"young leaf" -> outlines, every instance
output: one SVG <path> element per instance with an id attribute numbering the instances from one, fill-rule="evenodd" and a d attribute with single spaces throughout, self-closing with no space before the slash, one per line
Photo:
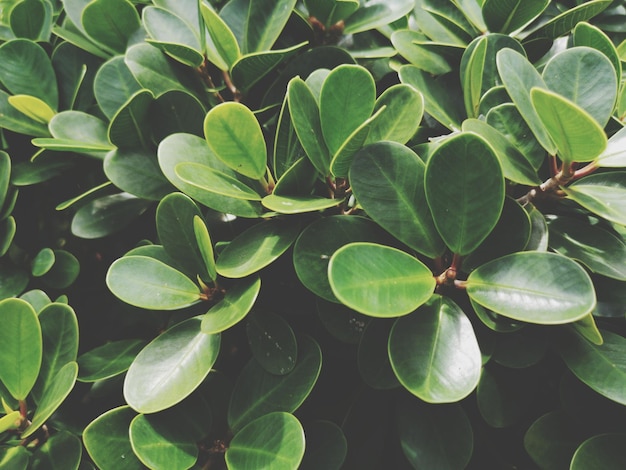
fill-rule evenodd
<path id="1" fill-rule="evenodd" d="M 218 356 L 220 345 L 220 335 L 206 334 L 200 331 L 201 319 L 191 318 L 172 327 L 148 344 L 137 356 L 128 370 L 124 383 L 124 397 L 131 407 L 141 413 L 153 413 L 169 408 L 183 400 L 196 389 L 209 373 Z"/>
<path id="2" fill-rule="evenodd" d="M 251 110 L 241 103 L 229 102 L 216 106 L 207 113 L 204 123 L 204 133 L 209 146 L 215 155 L 230 168 L 239 173 L 253 179 L 259 180 L 264 176 L 266 169 L 266 145 L 260 125 Z"/>
<path id="3" fill-rule="evenodd" d="M 201 2 L 200 6 L 202 17 L 207 28 L 210 38 L 210 42 L 213 46 L 218 57 L 215 65 L 224 70 L 229 70 L 236 61 L 240 58 L 241 54 L 239 46 L 233 33 L 221 17 L 210 7 L 206 4 Z"/>
<path id="4" fill-rule="evenodd" d="M 349 243 L 336 251 L 331 258 L 328 267 L 328 277 L 334 295 L 345 305 L 366 315 L 385 318 L 401 316 L 412 312 L 429 299 L 435 287 L 435 280 L 429 268 L 420 261 L 406 253 L 397 249 L 372 243 Z"/>
<path id="5" fill-rule="evenodd" d="M 596 302 L 595 293 L 592 282 L 585 270 L 573 260 L 557 254 L 536 252 L 519 252 L 499 258 L 481 266 L 472 272 L 467 279 L 467 292 L 472 300 L 500 315 L 525 322 L 552 325 L 572 322 L 581 319 L 594 309 Z"/>
<path id="6" fill-rule="evenodd" d="M 208 277 L 211 281 L 215 281 L 217 276 L 213 247 L 211 238 L 205 223 L 201 217 L 196 214 L 193 218 L 193 229 L 197 247 L 200 253 L 204 267 L 203 272 L 207 273 Z"/>

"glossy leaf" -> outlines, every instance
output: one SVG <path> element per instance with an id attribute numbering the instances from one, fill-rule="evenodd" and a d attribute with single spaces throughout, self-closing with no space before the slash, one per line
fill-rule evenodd
<path id="1" fill-rule="evenodd" d="M 92 349 L 78 357 L 79 372 L 78 381 L 85 382 L 94 382 L 114 377 L 125 372 L 130 366 L 137 355 L 145 346 L 145 342 L 141 340 L 130 339 L 126 340 L 113 341 Z"/>
<path id="2" fill-rule="evenodd" d="M 374 109 L 374 114 L 385 105 L 385 113 L 371 124 L 366 144 L 383 140 L 397 142 L 403 144 L 409 141 L 417 131 L 423 116 L 424 100 L 420 93 L 410 86 L 403 84 L 398 84 L 390 87 L 381 94 L 376 101 Z"/>
<path id="3" fill-rule="evenodd" d="M 130 441 L 128 429 L 132 420 L 137 414 L 127 406 L 122 406 L 105 412 L 92 421 L 83 431 L 83 441 L 88 454 L 97 466 L 101 468 L 115 468 L 121 470 L 138 470 L 144 468 L 133 452 Z"/>
<path id="4" fill-rule="evenodd" d="M 41 123 L 46 124 L 54 117 L 55 111 L 50 106 L 40 99 L 29 95 L 16 95 L 8 97 L 9 104 L 23 114 L 36 121 Z"/>
<path id="5" fill-rule="evenodd" d="M 79 332 L 77 319 L 74 310 L 68 305 L 54 302 L 44 307 L 38 314 L 42 332 L 43 347 L 42 362 L 40 372 L 32 392 L 36 400 L 40 401 L 62 367 L 71 362 L 76 361 L 79 342 Z"/>
<path id="6" fill-rule="evenodd" d="M 278 38 L 282 30 L 285 26 L 296 4 L 296 0 L 280 0 L 276 1 L 264 0 L 250 1 L 248 15 L 245 21 L 245 27 L 243 41 L 243 49 L 244 53 L 250 53 L 270 50 Z"/>
<path id="7" fill-rule="evenodd" d="M 163 410 L 177 404 L 194 391 L 210 372 L 219 352 L 220 336 L 202 333 L 200 329 L 201 319 L 191 318 L 169 329 L 151 342 L 139 353 L 128 370 L 124 383 L 124 396 L 128 404 L 140 413 L 151 413 Z"/>
<path id="8" fill-rule="evenodd" d="M 24 400 L 30 392 L 34 385 L 40 370 L 42 359 L 42 336 L 41 327 L 36 312 L 26 301 L 18 299 L 5 299 L 0 302 L 0 320 L 3 326 L 0 330 L 0 342 L 3 346 L 0 350 L 0 378 L 5 387 L 16 400 Z"/>
<path id="9" fill-rule="evenodd" d="M 295 214 L 320 211 L 340 205 L 344 199 L 333 199 L 316 196 L 281 196 L 276 194 L 272 194 L 263 198 L 262 202 L 263 206 L 272 211 L 282 214 Z"/>
<path id="10" fill-rule="evenodd" d="M 66 431 L 60 431 L 49 438 L 33 455 L 31 465 L 33 470 L 78 470 L 81 461 L 82 451 L 82 445 L 80 439 Z"/>
<path id="11" fill-rule="evenodd" d="M 559 353 L 570 370 L 584 383 L 603 396 L 623 405 L 626 401 L 626 394 L 622 385 L 626 372 L 626 366 L 623 360 L 623 352 L 626 347 L 626 339 L 619 335 L 609 331 L 601 330 L 605 342 L 601 345 L 594 345 L 578 333 L 569 331 L 559 336 L 556 346 Z"/>
<path id="12" fill-rule="evenodd" d="M 122 190 L 141 198 L 149 200 L 158 200 L 164 197 L 174 189 L 163 175 L 159 167 L 154 151 L 141 148 L 127 148 L 125 149 L 116 149 L 108 153 L 104 159 L 103 168 L 106 175 L 113 184 Z"/>
<path id="13" fill-rule="evenodd" d="M 605 434 L 593 436 L 581 444 L 575 452 L 570 465 L 570 470 L 582 470 L 590 468 L 601 468 L 609 470 L 617 470 L 626 466 L 626 452 L 624 447 L 626 443 L 626 434 Z"/>
<path id="14" fill-rule="evenodd" d="M 228 26 L 223 20 L 212 8 L 201 2 L 200 7 L 201 14 L 208 31 L 209 37 L 216 54 L 208 54 L 210 60 L 212 59 L 216 66 L 223 70 L 229 70 L 236 61 L 240 58 L 241 54 L 239 46 L 233 33 Z"/>
<path id="15" fill-rule="evenodd" d="M 520 252 L 499 258 L 481 266 L 471 273 L 467 281 L 467 291 L 471 299 L 494 312 L 512 319 L 530 323 L 549 324 L 569 323 L 581 319 L 594 309 L 596 301 L 594 288 L 589 277 L 582 267 L 572 260 L 557 254 L 536 252 Z"/>
<path id="16" fill-rule="evenodd" d="M 328 277 L 333 293 L 345 305 L 366 315 L 385 318 L 405 315 L 413 311 L 429 299 L 435 287 L 435 280 L 430 270 L 420 261 L 406 253 L 397 249 L 372 243 L 360 243 L 347 244 L 334 253 L 328 264 Z"/>
<path id="17" fill-rule="evenodd" d="M 228 468 L 234 470 L 243 470 L 251 468 L 270 468 L 278 470 L 297 470 L 305 452 L 305 439 L 304 432 L 300 423 L 293 415 L 282 412 L 274 412 L 260 417 L 248 424 L 235 435 L 230 444 L 225 456 Z"/>
<path id="18" fill-rule="evenodd" d="M 472 427 L 469 420 L 462 407 L 456 404 L 450 405 L 430 406 L 415 400 L 410 401 L 404 400 L 397 405 L 396 412 L 397 428 L 403 453 L 413 468 L 435 468 L 445 470 L 452 470 L 466 467 L 470 460 L 474 443 Z"/>
<path id="19" fill-rule="evenodd" d="M 87 147 L 98 149 L 97 152 L 86 153 L 97 158 L 103 158 L 102 152 L 115 149 L 109 141 L 107 131 L 107 124 L 100 119 L 84 112 L 78 111 L 64 111 L 55 115 L 51 120 L 49 124 L 49 128 L 51 133 L 55 139 L 68 140 L 78 142 Z"/>
<path id="20" fill-rule="evenodd" d="M 533 105 L 530 94 L 532 88 L 547 88 L 542 78 L 529 61 L 521 54 L 512 50 L 504 49 L 497 53 L 496 61 L 499 74 L 506 89 L 524 119 L 543 148 L 550 154 L 556 154 L 556 146 Z"/>
<path id="21" fill-rule="evenodd" d="M 33 416 L 31 423 L 21 435 L 22 438 L 26 438 L 31 435 L 47 422 L 47 421 L 59 407 L 72 390 L 76 380 L 78 372 L 78 366 L 76 362 L 69 362 L 62 367 L 58 371 L 47 385 L 43 392 L 37 408 Z"/>
<path id="22" fill-rule="evenodd" d="M 289 324 L 279 315 L 268 312 L 256 312 L 250 316 L 246 326 L 246 333 L 252 353 L 255 358 L 267 372 L 277 375 L 285 375 L 290 373 L 295 366 L 298 356 L 298 347 L 295 335 Z"/>
<path id="23" fill-rule="evenodd" d="M 618 171 L 614 172 L 590 175 L 576 181 L 564 189 L 568 197 L 592 212 L 608 220 L 622 225 L 626 225 L 626 200 L 624 199 L 626 195 L 626 172 Z"/>
<path id="24" fill-rule="evenodd" d="M 371 0 L 362 4 L 356 12 L 351 15 L 346 21 L 345 34 L 352 34 L 377 28 L 391 23 L 407 14 L 413 9 L 414 5 L 413 0 L 395 0 L 391 1 L 379 0 Z"/>
<path id="25" fill-rule="evenodd" d="M 347 453 L 347 442 L 344 434 L 340 427 L 329 421 L 318 420 L 308 423 L 305 431 L 306 443 L 306 447 L 304 457 L 299 469 L 302 470 L 314 470 L 320 468 L 327 470 L 340 470 Z"/>
<path id="26" fill-rule="evenodd" d="M 257 192 L 244 183 L 229 175 L 205 165 L 189 162 L 176 164 L 175 171 L 176 176 L 186 184 L 192 186 L 198 190 L 221 196 L 248 201 L 260 201 L 261 197 Z"/>
<path id="27" fill-rule="evenodd" d="M 45 248 L 39 251 L 32 261 L 32 265 L 31 274 L 36 277 L 39 277 L 47 273 L 52 267 L 54 265 L 55 259 L 54 251 L 49 248 Z"/>
<path id="28" fill-rule="evenodd" d="M 46 125 L 38 121 L 32 119 L 18 110 L 9 103 L 10 96 L 2 90 L 0 90 L 0 125 L 4 128 L 19 133 L 41 137 L 49 137 L 49 132 Z"/>
<path id="29" fill-rule="evenodd" d="M 194 465 L 198 457 L 198 449 L 189 431 L 179 426 L 172 425 L 170 417 L 162 414 L 153 414 L 149 415 L 139 414 L 130 422 L 129 433 L 130 443 L 135 454 L 148 468 L 159 469 L 177 469 L 186 470 Z"/>
<path id="30" fill-rule="evenodd" d="M 507 34 L 512 33 L 526 26 L 542 13 L 549 4 L 549 0 L 534 0 L 530 1 L 514 0 L 499 1 L 497 0 L 485 0 L 482 6 L 482 14 L 485 22 L 490 31 Z"/>
<path id="31" fill-rule="evenodd" d="M 296 365 L 289 374 L 281 376 L 268 373 L 254 358 L 245 366 L 238 378 L 231 396 L 228 412 L 228 422 L 231 428 L 236 432 L 254 420 L 269 413 L 278 411 L 293 412 L 302 404 L 311 391 L 317 380 L 321 367 L 322 355 L 318 345 L 312 338 L 305 337 L 299 342 L 298 359 Z"/>
<path id="32" fill-rule="evenodd" d="M 241 278 L 258 271 L 274 261 L 292 245 L 301 230 L 299 225 L 285 220 L 275 219 L 257 224 L 243 232 L 228 245 L 220 254 L 216 263 L 217 272 L 224 277 Z"/>
<path id="33" fill-rule="evenodd" d="M 124 54 L 127 46 L 132 34 L 140 27 L 140 21 L 139 16 L 134 6 L 130 1 L 124 0 L 94 0 L 85 7 L 82 13 L 81 22 L 88 36 L 101 46 L 114 54 Z M 114 29 L 110 25 L 115 25 Z"/>
<path id="34" fill-rule="evenodd" d="M 320 96 L 320 123 L 324 139 L 331 154 L 335 155 L 346 140 L 360 125 L 370 117 L 375 105 L 375 85 L 373 77 L 364 67 L 352 65 L 342 65 L 332 70 L 324 82 Z"/>
<path id="35" fill-rule="evenodd" d="M 260 290 L 261 282 L 259 276 L 250 276 L 250 277 L 240 281 L 228 289 L 224 298 L 211 308 L 202 318 L 201 331 L 206 334 L 214 334 L 224 331 L 233 326 L 243 319 L 251 310 L 256 300 Z"/>
<path id="36" fill-rule="evenodd" d="M 127 303 L 143 308 L 158 310 L 170 310 L 184 308 L 197 302 L 200 298 L 200 291 L 198 286 L 189 278 L 175 269 L 157 260 L 144 256 L 125 256 L 115 261 L 109 268 L 106 279 L 107 285 L 115 295 Z"/>
<path id="37" fill-rule="evenodd" d="M 394 372 L 404 387 L 424 401 L 431 403 L 447 403 L 459 401 L 473 391 L 479 381 L 481 366 L 480 350 L 470 322 L 460 308 L 452 300 L 435 295 L 431 300 L 411 315 L 396 321 L 389 337 L 389 356 Z"/>
<path id="38" fill-rule="evenodd" d="M 622 128 L 612 136 L 609 139 L 606 148 L 598 158 L 596 163 L 601 167 L 606 167 L 611 168 L 618 167 L 626 167 L 626 128 Z"/>
<path id="39" fill-rule="evenodd" d="M 112 58 L 101 66 L 97 72 L 94 81 L 94 93 L 99 106 L 102 111 L 110 120 L 118 111 L 136 92 L 140 91 L 142 87 L 132 74 L 123 57 L 117 56 Z M 116 83 L 116 87 L 111 85 Z"/>
<path id="40" fill-rule="evenodd" d="M 425 193 L 437 230 L 448 247 L 455 253 L 462 255 L 470 253 L 483 241 L 495 226 L 500 216 L 504 201 L 504 180 L 500 164 L 493 150 L 484 139 L 473 133 L 461 133 L 447 139 L 435 149 L 428 161 L 425 174 Z"/>
<path id="41" fill-rule="evenodd" d="M 357 200 L 370 217 L 397 238 L 419 252 L 432 258 L 440 255 L 444 249 L 443 243 L 437 232 L 428 207 L 424 190 L 424 178 L 425 166 L 419 157 L 405 146 L 388 142 L 379 142 L 368 146 L 359 151 L 355 157 L 350 173 L 350 181 Z"/>
<path id="42" fill-rule="evenodd" d="M 213 108 L 207 115 L 204 122 L 204 133 L 210 148 L 221 161 L 237 172 L 254 179 L 262 179 L 266 169 L 266 146 L 260 126 L 252 111 L 242 104 L 231 102 L 219 105 Z"/>
<path id="43" fill-rule="evenodd" d="M 581 22 L 576 25 L 573 34 L 573 42 L 574 46 L 587 46 L 596 49 L 605 55 L 611 62 L 615 70 L 617 77 L 621 77 L 622 69 L 619 53 L 609 37 L 598 27 L 585 22 Z"/>
<path id="44" fill-rule="evenodd" d="M 587 224 L 583 221 L 568 217 L 560 216 L 547 222 L 550 230 L 550 247 L 562 255 L 578 260 L 584 264 L 592 271 L 605 276 L 620 280 L 626 280 L 626 244 L 622 238 L 600 226 Z"/>
<path id="45" fill-rule="evenodd" d="M 390 39 L 397 52 L 401 55 L 411 64 L 426 72 L 436 75 L 440 75 L 450 72 L 452 69 L 450 61 L 447 57 L 432 48 L 438 43 L 430 42 L 426 36 L 420 32 L 407 29 L 404 29 L 393 32 Z"/>

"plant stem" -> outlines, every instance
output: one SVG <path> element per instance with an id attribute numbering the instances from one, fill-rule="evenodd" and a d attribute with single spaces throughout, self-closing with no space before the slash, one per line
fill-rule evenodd
<path id="1" fill-rule="evenodd" d="M 28 411 L 27 404 L 25 400 L 19 400 L 20 415 L 25 419 L 27 418 Z"/>

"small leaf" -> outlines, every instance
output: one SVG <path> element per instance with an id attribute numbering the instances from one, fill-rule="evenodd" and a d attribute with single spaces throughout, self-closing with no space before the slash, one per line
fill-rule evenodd
<path id="1" fill-rule="evenodd" d="M 47 273 L 51 269 L 54 264 L 55 260 L 55 255 L 53 250 L 49 248 L 44 248 L 33 258 L 32 265 L 31 274 L 35 277 L 39 277 Z"/>
<path id="2" fill-rule="evenodd" d="M 131 340 L 124 340 L 114 341 L 95 348 L 85 353 L 78 357 L 79 371 L 78 381 L 85 382 L 94 382 L 114 377 L 125 372 L 130 366 L 137 355 L 145 346 L 145 342 L 141 340 L 129 339 Z"/>
<path id="3" fill-rule="evenodd" d="M 409 314 L 429 299 L 435 287 L 435 280 L 430 270 L 422 262 L 402 251 L 386 246 L 362 242 L 348 244 L 336 251 L 331 258 L 328 267 L 328 277 L 333 292 L 340 301 L 351 308 L 367 315 L 386 318 Z"/>
<path id="4" fill-rule="evenodd" d="M 180 272 L 155 259 L 144 256 L 125 256 L 115 261 L 109 268 L 106 279 L 107 285 L 115 295 L 125 302 L 143 308 L 158 310 L 171 310 L 183 308 L 195 304 L 200 298 L 200 291 L 197 285 L 190 279 Z"/>
<path id="5" fill-rule="evenodd" d="M 252 468 L 270 468 L 277 470 L 297 470 L 305 452 L 305 439 L 304 432 L 300 423 L 293 415 L 282 412 L 274 412 L 260 417 L 247 425 L 234 436 L 226 452 L 225 458 L 229 469 L 236 470 L 244 470 Z"/>
<path id="6" fill-rule="evenodd" d="M 541 324 L 557 324 L 573 322 L 582 318 L 594 309 L 596 301 L 593 285 L 585 270 L 573 260 L 553 253 L 530 252 L 519 252 L 499 258 L 481 266 L 471 273 L 467 281 L 467 292 L 472 300 L 499 314 L 515 320 Z"/>
<path id="7" fill-rule="evenodd" d="M 205 136 L 209 146 L 218 158 L 236 172 L 257 180 L 262 178 L 266 170 L 266 147 L 261 128 L 252 111 L 244 105 L 234 102 L 220 104 L 209 111 L 204 122 L 204 128 Z"/>
<path id="8" fill-rule="evenodd" d="M 55 111 L 46 103 L 39 98 L 27 95 L 16 95 L 8 97 L 9 104 L 19 111 L 35 121 L 46 125 L 55 115 Z"/>
<path id="9" fill-rule="evenodd" d="M 210 7 L 204 3 L 200 3 L 201 14 L 208 31 L 211 42 L 219 59 L 215 62 L 221 62 L 214 64 L 223 70 L 229 70 L 236 61 L 240 58 L 241 54 L 239 46 L 233 33 L 221 17 Z"/>
<path id="10" fill-rule="evenodd" d="M 246 333 L 252 353 L 255 358 L 267 372 L 277 375 L 285 375 L 290 373 L 295 366 L 298 356 L 298 347 L 295 335 L 289 324 L 279 315 L 268 312 L 250 314 L 246 327 Z"/>
<path id="11" fill-rule="evenodd" d="M 24 0 L 13 5 L 8 15 L 11 29 L 16 37 L 30 39 L 35 41 L 39 39 L 44 39 L 44 36 L 50 34 L 51 20 L 51 10 L 50 5 L 45 3 L 41 0 Z"/>
<path id="12" fill-rule="evenodd" d="M 40 370 L 42 359 L 42 333 L 38 317 L 33 308 L 24 300 L 10 298 L 0 301 L 0 321 L 3 326 L 0 330 L 0 342 L 3 346 L 0 350 L 0 379 L 6 388 L 15 399 L 24 401 L 34 385 Z"/>
<path id="13" fill-rule="evenodd" d="M 193 218 L 193 230 L 197 246 L 204 264 L 204 268 L 203 272 L 206 272 L 210 280 L 215 281 L 217 276 L 213 247 L 209 232 L 203 219 L 196 214 Z"/>
<path id="14" fill-rule="evenodd" d="M 152 413 L 164 410 L 180 402 L 195 390 L 207 376 L 216 360 L 220 346 L 220 336 L 202 333 L 200 329 L 201 319 L 191 318 L 170 328 L 147 345 L 137 356 L 128 370 L 124 383 L 124 396 L 128 404 L 140 413 Z"/>
<path id="15" fill-rule="evenodd" d="M 100 108 L 107 118 L 111 119 L 118 111 L 134 94 L 143 88 L 135 78 L 126 64 L 123 56 L 116 56 L 107 61 L 99 67 L 94 80 L 94 93 L 97 101 Z"/>
<path id="16" fill-rule="evenodd" d="M 108 130 L 109 138 L 112 144 L 120 148 L 127 149 L 135 149 L 139 148 L 148 149 L 150 142 L 150 130 L 149 115 L 151 106 L 154 100 L 154 96 L 149 90 L 140 90 L 131 97 L 118 111 L 116 115 L 112 117 Z"/>
<path id="17" fill-rule="evenodd" d="M 229 287 L 224 298 L 209 310 L 202 318 L 201 331 L 206 334 L 215 334 L 227 330 L 245 318 L 252 308 L 260 291 L 261 283 L 259 276 L 251 276 L 248 278 L 244 279 Z"/>
<path id="18" fill-rule="evenodd" d="M 458 305 L 448 298 L 436 295 L 412 315 L 397 320 L 392 328 L 389 340 L 389 356 L 394 372 L 404 387 L 422 400 L 431 403 L 448 403 L 460 401 L 475 389 L 479 381 L 481 369 L 481 355 L 477 340 L 470 322 Z"/>

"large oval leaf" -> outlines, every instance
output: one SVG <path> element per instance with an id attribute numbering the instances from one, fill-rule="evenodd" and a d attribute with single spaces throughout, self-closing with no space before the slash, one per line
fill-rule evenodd
<path id="1" fill-rule="evenodd" d="M 304 454 L 305 444 L 304 432 L 300 423 L 293 415 L 282 412 L 274 412 L 261 417 L 251 422 L 235 435 L 229 446 L 225 456 L 228 468 L 234 470 L 246 470 L 254 468 L 270 468 L 274 470 L 297 470 Z"/>
<path id="2" fill-rule="evenodd" d="M 487 237 L 498 221 L 504 202 L 504 179 L 499 161 L 491 147 L 482 137 L 472 133 L 461 133 L 447 139 L 437 147 L 428 160 L 425 175 L 425 191 L 428 204 L 432 212 L 435 225 L 446 245 L 455 253 L 462 255 L 470 253 Z"/>
<path id="3" fill-rule="evenodd" d="M 128 404 L 140 413 L 152 413 L 171 407 L 191 394 L 206 377 L 217 359 L 220 345 L 220 336 L 202 333 L 200 329 L 201 322 L 200 318 L 191 318 L 169 329 L 146 346 L 138 355 L 128 370 L 124 383 L 124 396 Z"/>
<path id="4" fill-rule="evenodd" d="M 622 225 L 626 225 L 626 172 L 622 171 L 614 171 L 607 173 L 599 173 L 590 175 L 580 179 L 563 189 L 568 196 L 576 202 L 593 213 L 608 220 Z"/>
<path id="5" fill-rule="evenodd" d="M 266 145 L 260 125 L 251 110 L 242 104 L 234 102 L 228 102 L 216 106 L 207 113 L 204 123 L 205 136 L 209 146 L 215 155 L 233 170 L 241 174 L 257 180 L 264 176 L 266 169 Z"/>
<path id="6" fill-rule="evenodd" d="M 356 154 L 350 172 L 350 181 L 357 200 L 370 217 L 397 238 L 412 248 L 429 257 L 434 258 L 442 254 L 445 247 L 436 229 L 426 201 L 424 186 L 425 165 L 417 155 L 405 146 L 390 142 L 379 142 L 365 147 Z"/>
<path id="7" fill-rule="evenodd" d="M 432 294 L 436 283 L 431 271 L 420 261 L 406 253 L 397 249 L 372 243 L 351 243 L 337 250 L 331 258 L 328 267 L 328 277 L 333 292 L 340 301 L 351 308 L 364 314 L 376 317 L 394 317 L 408 314 L 428 300 Z"/>
<path id="8" fill-rule="evenodd" d="M 594 468 L 601 468 L 607 470 L 618 470 L 626 467 L 626 434 L 603 434 L 594 436 L 588 439 L 579 446 L 572 459 L 570 466 L 570 470 L 584 470 Z"/>
<path id="9" fill-rule="evenodd" d="M 238 378 L 231 396 L 228 412 L 228 423 L 233 430 L 237 431 L 252 421 L 268 413 L 276 411 L 293 412 L 302 404 L 311 391 L 316 382 L 321 369 L 322 360 L 321 351 L 318 344 L 312 339 L 305 336 L 299 343 L 298 359 L 296 365 L 288 375 L 275 375 L 267 372 L 254 358 L 246 365 Z"/>
<path id="10" fill-rule="evenodd" d="M 477 385 L 480 377 L 482 363 L 480 350 L 471 323 L 457 304 L 448 298 L 437 295 L 411 315 L 397 320 L 392 329 L 389 339 L 389 355 L 392 366 L 396 375 L 405 388 L 424 401 L 431 403 L 449 403 L 459 401 L 472 392 Z"/>
<path id="11" fill-rule="evenodd" d="M 142 308 L 158 310 L 170 310 L 183 308 L 197 302 L 200 298 L 200 291 L 198 286 L 190 279 L 179 271 L 157 260 L 144 256 L 125 256 L 115 261 L 110 267 L 107 274 L 106 282 L 110 290 L 118 297 L 125 302 Z"/>
<path id="12" fill-rule="evenodd" d="M 42 359 L 42 336 L 41 327 L 36 312 L 25 300 L 11 298 L 0 301 L 0 322 L 2 326 L 0 334 L 0 380 L 13 397 L 18 400 L 25 400 L 35 383 L 40 370 Z"/>
<path id="13" fill-rule="evenodd" d="M 557 254 L 534 252 L 523 252 L 504 256 L 481 266 L 471 273 L 467 281 L 467 291 L 471 299 L 494 312 L 512 319 L 533 323 L 546 324 L 570 323 L 581 319 L 593 310 L 596 303 L 594 287 L 585 270 L 573 260 Z"/>

